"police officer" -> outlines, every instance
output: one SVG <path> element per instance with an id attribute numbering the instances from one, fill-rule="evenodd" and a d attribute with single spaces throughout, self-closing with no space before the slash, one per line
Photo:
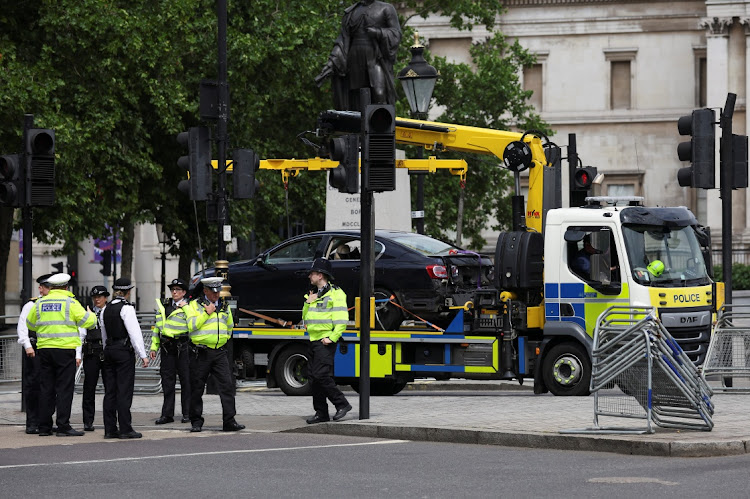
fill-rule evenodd
<path id="1" fill-rule="evenodd" d="M 17 326 L 18 343 L 24 348 L 23 366 L 23 391 L 26 413 L 26 434 L 39 434 L 39 417 L 40 365 L 36 350 L 37 337 L 35 331 L 29 331 L 26 322 L 29 313 L 37 299 L 47 295 L 50 290 L 47 280 L 53 274 L 45 274 L 37 278 L 39 297 L 33 297 L 22 307 Z"/>
<path id="2" fill-rule="evenodd" d="M 92 288 L 90 293 L 94 306 L 93 310 L 97 319 L 96 324 L 83 335 L 82 355 L 84 378 L 82 404 L 84 431 L 94 431 L 95 401 L 96 389 L 102 367 L 103 357 L 103 347 L 101 329 L 99 322 L 101 313 L 107 303 L 107 298 L 110 294 L 104 286 L 98 285 Z"/>
<path id="3" fill-rule="evenodd" d="M 332 420 L 338 420 L 344 417 L 352 408 L 344 395 L 337 386 L 333 378 L 336 344 L 346 328 L 348 317 L 346 295 L 342 289 L 333 284 L 332 266 L 329 260 L 318 257 L 313 263 L 308 275 L 312 288 L 305 298 L 303 309 L 303 318 L 310 340 L 310 347 L 308 353 L 308 374 L 312 384 L 314 415 L 305 420 L 309 424 L 329 421 L 328 398 L 337 410 Z"/>
<path id="4" fill-rule="evenodd" d="M 113 287 L 114 297 L 100 315 L 100 323 L 104 345 L 104 359 L 102 373 L 105 389 L 103 404 L 103 411 L 105 431 L 104 439 L 118 438 L 123 439 L 141 438 L 142 434 L 133 430 L 130 410 L 132 402 L 135 378 L 135 364 L 133 355 L 134 351 L 143 362 L 145 368 L 149 361 L 144 345 L 143 338 L 134 307 L 128 300 L 133 286 L 130 279 L 121 277 L 116 280 Z"/>
<path id="5" fill-rule="evenodd" d="M 174 422 L 176 377 L 179 372 L 181 392 L 182 423 L 190 422 L 189 413 L 190 392 L 188 335 L 186 313 L 181 309 L 188 304 L 185 296 L 189 288 L 182 279 L 173 279 L 169 285 L 172 298 L 165 300 L 163 304 L 157 299 L 156 323 L 150 349 L 151 359 L 155 359 L 157 352 L 161 348 L 161 359 L 160 370 L 164 399 L 160 416 L 154 423 L 158 425 Z"/>
<path id="6" fill-rule="evenodd" d="M 47 279 L 51 289 L 47 295 L 37 300 L 27 316 L 27 327 L 37 333 L 37 353 L 40 358 L 40 383 L 39 436 L 49 436 L 52 432 L 52 414 L 57 411 L 57 436 L 82 436 L 83 432 L 72 429 L 69 422 L 73 397 L 76 367 L 80 362 L 80 350 L 81 344 L 78 327 L 87 329 L 93 326 L 96 320 L 95 314 L 84 309 L 72 293 L 67 291 L 67 286 L 71 276 L 65 273 L 57 273 Z"/>
<path id="7" fill-rule="evenodd" d="M 204 295 L 191 302 L 186 308 L 188 329 L 191 343 L 190 370 L 191 401 L 190 408 L 191 432 L 201 432 L 204 421 L 202 415 L 203 407 L 202 396 L 209 372 L 216 380 L 222 407 L 223 431 L 239 431 L 246 427 L 237 423 L 234 416 L 236 415 L 234 391 L 234 382 L 225 345 L 231 336 L 233 325 L 232 313 L 225 300 L 219 297 L 222 284 L 222 277 L 202 278 Z"/>

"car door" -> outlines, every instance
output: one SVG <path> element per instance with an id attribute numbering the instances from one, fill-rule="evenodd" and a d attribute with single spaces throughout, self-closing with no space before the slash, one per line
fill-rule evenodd
<path id="1" fill-rule="evenodd" d="M 321 254 L 321 248 L 324 238 L 320 236 L 311 236 L 292 240 L 273 249 L 262 257 L 256 264 L 257 268 L 250 292 L 252 310 L 261 313 L 286 319 L 296 320 L 301 319 L 301 313 L 303 298 L 309 287 L 308 273 L 316 256 Z"/>

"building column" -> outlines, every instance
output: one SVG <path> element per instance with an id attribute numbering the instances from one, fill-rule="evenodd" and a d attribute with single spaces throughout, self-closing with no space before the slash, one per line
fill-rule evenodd
<path id="1" fill-rule="evenodd" d="M 723 108 L 725 103 L 728 91 L 729 35 L 729 28 L 732 23 L 732 17 L 712 17 L 701 20 L 701 26 L 707 30 L 706 37 L 707 47 L 707 108 Z M 698 189 L 698 213 L 705 215 L 705 220 L 699 217 L 700 223 L 706 223 L 711 227 L 714 238 L 720 238 L 721 218 L 721 201 L 719 197 L 719 144 L 720 130 L 717 126 L 716 165 L 716 188 L 711 190 Z"/>
<path id="2" fill-rule="evenodd" d="M 746 17 L 739 20 L 744 28 L 745 40 L 745 100 L 746 104 L 745 119 L 745 130 L 743 134 L 747 135 L 750 131 L 750 111 L 748 108 L 750 105 L 750 71 L 747 70 L 750 68 L 750 18 Z M 750 198 L 746 188 L 740 190 L 736 190 L 733 194 L 743 193 L 745 199 L 743 204 L 745 208 L 745 213 L 742 221 L 745 225 L 740 225 L 736 222 L 734 223 L 735 227 L 741 226 L 741 232 L 747 236 L 748 228 L 750 228 Z"/>

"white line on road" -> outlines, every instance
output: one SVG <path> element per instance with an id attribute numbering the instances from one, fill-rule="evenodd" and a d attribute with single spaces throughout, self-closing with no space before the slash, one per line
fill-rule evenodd
<path id="1" fill-rule="evenodd" d="M 374 445 L 383 445 L 408 442 L 405 440 L 386 440 L 384 441 L 344 444 L 319 445 L 315 446 L 290 447 L 261 449 L 250 449 L 226 451 L 203 452 L 149 456 L 144 456 L 121 458 L 95 460 L 81 461 L 71 461 L 55 463 L 35 463 L 11 465 L 1 465 L 0 469 L 8 469 L 30 467 L 60 465 L 90 464 L 129 461 L 136 461 L 150 459 L 160 459 L 174 457 L 208 456 L 215 455 L 256 453 L 267 452 L 297 450 L 319 449 L 345 447 L 352 447 Z"/>

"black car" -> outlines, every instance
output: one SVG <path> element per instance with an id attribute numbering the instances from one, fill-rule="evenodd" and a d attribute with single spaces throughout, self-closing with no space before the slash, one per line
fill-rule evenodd
<path id="1" fill-rule="evenodd" d="M 376 328 L 388 330 L 397 329 L 404 319 L 424 320 L 440 326 L 447 325 L 455 313 L 449 308 L 463 295 L 469 296 L 472 289 L 492 283 L 492 264 L 490 259 L 424 235 L 400 231 L 376 230 L 375 235 L 375 269 L 374 282 L 376 305 Z M 229 263 L 229 281 L 232 295 L 238 297 L 238 307 L 271 317 L 296 322 L 300 321 L 304 295 L 309 289 L 308 272 L 314 259 L 320 257 L 329 259 L 332 264 L 335 283 L 346 292 L 349 307 L 353 307 L 359 292 L 361 265 L 361 243 L 358 231 L 327 231 L 309 233 L 289 239 L 273 247 L 252 260 Z M 201 274 L 196 274 L 191 281 L 191 290 L 198 284 Z M 215 269 L 208 269 L 204 275 L 212 276 Z M 399 306 L 388 302 L 389 298 Z"/>

